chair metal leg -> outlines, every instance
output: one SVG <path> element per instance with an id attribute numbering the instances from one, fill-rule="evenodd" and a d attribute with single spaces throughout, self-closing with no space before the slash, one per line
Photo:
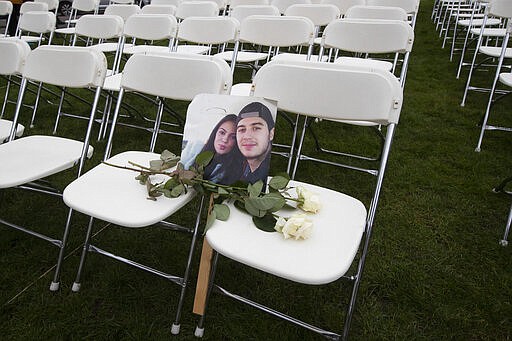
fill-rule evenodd
<path id="1" fill-rule="evenodd" d="M 65 252 L 65 247 L 67 243 L 73 210 L 71 208 L 69 211 L 62 239 L 58 258 L 55 271 L 53 280 L 50 285 L 50 291 L 58 291 L 60 284 L 60 274 Z"/>
<path id="2" fill-rule="evenodd" d="M 8 99 L 10 87 L 11 81 L 11 77 L 9 76 L 7 80 L 7 83 L 5 92 L 4 101 L 2 107 L 2 109 L 0 114 L 0 118 L 3 118 L 4 114 L 5 114 L 6 106 Z"/>
<path id="3" fill-rule="evenodd" d="M 57 114 L 56 121 L 54 127 L 53 133 L 54 135 L 56 134 L 60 118 L 62 114 L 62 108 L 64 100 L 65 90 L 65 88 L 63 88 L 61 92 Z"/>
<path id="4" fill-rule="evenodd" d="M 37 91 L 36 98 L 35 102 L 32 116 L 30 124 L 30 128 L 32 128 L 34 127 L 34 123 L 37 110 L 40 98 L 42 87 L 42 83 L 39 83 L 38 89 Z"/>
<path id="5" fill-rule="evenodd" d="M 81 257 L 77 274 L 74 282 L 72 287 L 72 291 L 77 293 L 80 289 L 81 283 L 80 284 L 81 275 L 86 259 L 87 255 L 89 251 L 90 241 L 94 221 L 94 217 L 90 217 L 88 228 L 86 233 L 86 237 L 84 243 Z"/>
<path id="6" fill-rule="evenodd" d="M 508 237 L 512 223 L 512 204 L 510 210 L 508 217 L 507 223 L 504 234 L 503 238 L 500 241 L 500 245 L 503 246 L 507 246 L 508 244 Z"/>
<path id="7" fill-rule="evenodd" d="M 218 253 L 213 250 L 212 264 L 211 267 L 209 278 L 208 288 L 205 303 L 204 311 L 199 320 L 194 333 L 195 337 L 202 337 L 204 334 L 204 325 L 206 313 L 211 294 L 213 290 L 214 284 L 214 280 L 218 259 Z"/>
<path id="8" fill-rule="evenodd" d="M 171 333 L 175 335 L 179 333 L 180 329 L 180 325 L 181 313 L 185 297 L 185 294 L 188 282 L 192 260 L 193 256 L 198 233 L 201 215 L 204 204 L 204 194 L 200 201 L 200 205 L 196 219 L 193 235 L 191 240 L 189 253 L 186 266 L 181 285 L 182 287 L 178 304 L 175 320 L 172 326 Z"/>

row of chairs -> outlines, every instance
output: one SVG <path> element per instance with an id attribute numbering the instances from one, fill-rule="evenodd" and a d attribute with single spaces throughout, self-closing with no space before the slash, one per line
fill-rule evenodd
<path id="1" fill-rule="evenodd" d="M 78 178 L 67 187 L 63 194 L 64 201 L 70 208 L 63 235 L 60 240 L 33 233 L 59 247 L 58 265 L 50 288 L 57 291 L 60 281 L 60 272 L 73 211 L 78 211 L 91 216 L 78 273 L 73 286 L 74 291 L 79 291 L 86 255 L 90 252 L 99 253 L 161 276 L 181 286 L 172 333 L 178 333 L 181 313 L 192 256 L 197 236 L 203 200 L 200 200 L 196 221 L 192 228 L 180 228 L 192 235 L 184 275 L 174 276 L 127 259 L 95 246 L 90 241 L 95 218 L 127 227 L 152 225 L 166 218 L 191 201 L 196 194 L 192 191 L 178 199 L 168 200 L 158 199 L 156 203 L 145 200 L 144 188 L 132 182 L 133 175 L 128 171 L 110 168 L 103 164 L 82 175 L 82 170 L 86 157 L 91 155 L 90 136 L 107 70 L 106 59 L 100 51 L 90 48 L 59 46 L 41 46 L 31 52 L 21 40 L 0 40 L 0 50 L 2 54 L 24 59 L 16 64 L 18 68 L 9 72 L 22 75 L 21 87 L 8 142 L 0 145 L 0 159 L 14 161 L 0 165 L 1 188 L 22 186 L 40 189 L 40 186 L 26 184 L 78 164 Z M 389 151 L 402 104 L 402 84 L 390 71 L 379 68 L 331 63 L 275 60 L 268 63 L 258 70 L 251 85 L 251 95 L 276 100 L 281 111 L 320 119 L 367 123 L 388 126 L 373 196 L 368 209 L 357 199 L 344 194 L 298 182 L 292 185 L 303 185 L 319 193 L 325 202 L 322 212 L 313 218 L 318 227 L 315 236 L 303 244 L 314 251 L 315 258 L 310 258 L 303 269 L 290 270 L 285 259 L 279 265 L 272 259 L 264 256 L 273 252 L 261 252 L 262 249 L 289 249 L 289 257 L 296 260 L 307 255 L 295 247 L 273 236 L 256 231 L 248 218 L 235 210 L 227 223 L 216 222 L 206 235 L 206 239 L 215 251 L 213 270 L 216 266 L 219 254 L 225 255 L 242 263 L 300 283 L 313 284 L 330 283 L 345 275 L 353 261 L 357 259 L 356 274 L 347 277 L 353 285 L 343 336 L 347 337 L 368 248 Z M 228 94 L 231 89 L 232 73 L 227 63 L 215 57 L 174 53 L 165 55 L 135 54 L 126 63 L 121 74 L 119 92 L 104 159 L 112 163 L 123 164 L 132 161 L 143 164 L 159 156 L 151 152 L 127 152 L 110 157 L 116 126 L 125 91 L 142 93 L 160 98 L 191 100 L 198 93 Z M 15 130 L 18 124 L 28 82 L 44 82 L 64 88 L 95 88 L 84 142 L 44 136 L 31 136 L 15 139 Z M 336 333 L 326 331 L 268 309 L 263 309 L 326 336 L 335 337 Z M 327 29 L 324 40 L 328 42 L 335 27 L 363 25 L 364 21 L 341 20 L 337 25 Z M 232 224 L 243 228 L 235 241 L 225 237 Z M 244 236 L 253 236 L 252 241 L 239 255 L 232 247 L 241 244 Z M 334 225 L 332 217 L 338 215 L 342 208 L 346 215 L 342 227 Z M 36 167 L 32 167 L 33 159 L 26 156 L 35 151 L 42 161 Z M 216 288 L 232 297 L 238 297 L 213 284 L 213 271 L 207 289 Z M 201 335 L 204 321 L 204 310 L 196 333 Z M 60 163 L 57 153 L 65 150 L 69 152 Z M 412 45 L 412 35 L 406 30 L 408 42 L 407 53 Z M 1 220 L 2 224 L 26 231 L 20 226 Z M 295 154 L 295 160 L 301 159 L 301 142 Z M 375 21 L 375 27 L 392 24 Z M 259 308 L 263 307 L 251 301 L 241 300 Z M 120 193 L 118 188 L 126 188 L 126 192 Z M 19 169 L 23 169 L 27 174 L 20 174 Z M 22 162 L 32 162 L 30 167 Z M 359 96 L 364 88 L 365 96 Z M 120 202 L 124 202 L 122 207 L 116 206 Z"/>
<path id="2" fill-rule="evenodd" d="M 469 69 L 462 99 L 461 106 L 465 106 L 470 92 L 482 92 L 488 94 L 487 106 L 480 122 L 480 131 L 475 149 L 476 153 L 481 151 L 485 131 L 497 131 L 512 132 L 512 127 L 488 123 L 494 105 L 511 92 L 512 82 L 512 66 L 509 61 L 512 56 L 512 49 L 509 45 L 510 35 L 512 31 L 512 2 L 505 0 L 438 0 L 433 8 L 432 17 L 440 29 L 440 35 L 444 32 L 445 36 L 443 46 L 447 39 L 451 22 L 453 26 L 451 54 L 449 59 L 453 58 L 458 31 L 462 28 L 460 41 L 462 45 L 460 59 L 457 71 L 457 79 L 461 76 L 464 67 L 469 65 Z M 512 213 L 511 209 L 503 237 L 500 241 L 500 245 L 507 245 Z M 493 80 L 489 84 L 477 86 L 476 73 L 483 70 L 489 72 L 481 73 L 490 77 L 479 77 L 488 81 Z M 466 52 L 472 52 L 472 57 L 470 63 L 465 60 Z M 505 85 L 507 89 L 499 86 Z"/>

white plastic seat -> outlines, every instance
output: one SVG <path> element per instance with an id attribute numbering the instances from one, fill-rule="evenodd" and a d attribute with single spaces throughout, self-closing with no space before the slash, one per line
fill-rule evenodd
<path id="1" fill-rule="evenodd" d="M 334 282 L 346 274 L 355 262 L 357 269 L 354 279 L 354 284 L 343 331 L 343 338 L 347 338 L 369 243 L 389 150 L 389 143 L 381 164 L 372 200 L 367 209 L 361 201 L 356 198 L 324 188 L 293 180 L 289 186 L 304 186 L 321 197 L 322 207 L 317 214 L 309 215 L 314 227 L 310 238 L 301 241 L 285 240 L 281 234 L 264 232 L 255 228 L 250 215 L 232 208 L 228 221 L 215 221 L 206 233 L 205 239 L 214 252 L 210 255 L 203 254 L 205 260 L 212 256 L 209 284 L 198 282 L 197 288 L 206 287 L 220 293 L 332 339 L 339 339 L 341 335 L 306 323 L 230 291 L 237 283 L 215 284 L 215 270 L 221 266 L 218 256 L 223 256 L 233 261 L 291 281 L 311 285 L 320 285 Z M 388 125 L 387 141 L 391 141 L 401 108 L 402 90 L 396 78 L 386 71 L 347 67 L 342 65 L 318 62 L 302 62 L 298 63 L 272 61 L 263 66 L 253 80 L 254 96 L 267 98 L 276 101 L 281 111 L 303 115 L 312 119 L 321 118 L 351 120 L 366 120 Z M 195 313 L 201 315 L 196 331 L 196 336 L 203 335 L 205 316 L 204 297 L 199 296 L 196 291 Z M 283 295 L 287 295 L 286 288 L 273 287 L 273 290 L 283 290 Z M 276 213 L 286 216 L 290 216 L 290 211 Z M 365 96 L 360 96 L 361 89 L 365 89 Z M 213 304 L 211 296 L 208 304 Z M 357 260 L 358 249 L 361 255 Z"/>
<path id="2" fill-rule="evenodd" d="M 3 119 L 0 119 L 0 144 L 1 144 L 6 141 L 9 137 L 12 127 L 12 121 L 7 120 Z M 18 137 L 22 136 L 24 131 L 24 126 L 20 124 L 18 124 L 15 135 Z"/>
<path id="3" fill-rule="evenodd" d="M 211 1 L 186 1 L 180 3 L 177 8 L 175 14 L 178 19 L 182 20 L 188 17 L 194 16 L 205 17 L 214 17 L 219 15 L 219 7 L 215 2 Z"/>
<path id="4" fill-rule="evenodd" d="M 160 5 L 150 4 L 150 5 L 143 6 L 141 10 L 141 14 L 160 14 L 175 15 L 176 10 L 176 6 L 172 5 Z"/>
<path id="5" fill-rule="evenodd" d="M 174 50 L 179 53 L 209 54 L 213 45 L 219 46 L 229 43 L 233 43 L 236 41 L 239 28 L 239 24 L 237 20 L 229 17 L 197 17 L 193 16 L 184 19 L 179 25 L 175 48 Z M 225 52 L 233 54 L 236 51 Z M 179 44 L 183 42 L 188 44 Z M 235 45 L 235 50 L 238 48 Z"/>
<path id="6" fill-rule="evenodd" d="M 126 47 L 123 49 L 123 53 L 128 54 L 158 52 L 170 52 L 172 48 L 178 25 L 175 17 L 168 14 L 138 14 L 129 17 L 126 21 L 124 28 L 125 41 L 133 38 L 131 46 Z M 151 43 L 148 44 L 137 44 L 137 40 Z M 156 44 L 161 41 L 164 42 L 164 46 Z"/>
<path id="7" fill-rule="evenodd" d="M 8 29 L 10 24 L 11 16 L 13 10 L 13 6 L 11 1 L 1 0 L 0 3 L 0 16 L 5 16 L 7 17 L 6 21 L 5 30 L 3 36 L 6 37 L 8 36 Z"/>
<path id="8" fill-rule="evenodd" d="M 9 142 L 0 145 L 0 159 L 10 161 L 0 163 L 0 188 L 7 188 L 21 185 L 25 188 L 41 189 L 37 185 L 33 187 L 32 183 L 47 176 L 55 174 L 78 165 L 78 176 L 81 174 L 86 158 L 91 156 L 93 149 L 89 144 L 90 136 L 103 81 L 106 73 L 106 59 L 104 55 L 89 48 L 62 46 L 40 46 L 31 52 L 28 56 L 25 63 L 15 115 L 13 121 L 14 127 L 18 123 L 28 81 L 39 82 L 61 87 L 72 88 L 96 88 L 94 99 L 91 103 L 91 109 L 89 119 L 83 142 L 62 137 L 34 135 L 13 140 L 15 131 L 11 130 Z M 61 240 L 56 239 L 40 233 L 29 230 L 0 219 L 1 223 L 40 238 L 58 246 L 60 250 L 54 275 L 50 290 L 55 290 L 59 289 L 60 272 L 70 224 L 66 225 Z M 59 195 L 57 190 L 46 187 L 45 192 Z M 68 223 L 71 216 L 71 210 L 68 215 Z"/>
<path id="9" fill-rule="evenodd" d="M 187 208 L 197 215 L 194 228 L 181 227 L 173 224 L 174 228 L 191 233 L 191 241 L 184 273 L 181 277 L 171 275 L 104 250 L 91 244 L 91 235 L 94 219 L 100 219 L 125 227 L 140 227 L 152 225 L 166 219 L 192 200 L 196 195 L 195 190 L 189 190 L 186 194 L 174 199 L 159 198 L 155 201 L 146 200 L 146 187 L 133 180 L 133 172 L 100 164 L 67 186 L 63 195 L 66 205 L 90 216 L 89 226 L 85 239 L 83 252 L 75 281 L 72 290 L 76 292 L 81 288 L 81 277 L 87 253 L 94 252 L 101 254 L 167 279 L 181 287 L 180 296 L 171 333 L 179 334 L 181 310 L 187 285 L 191 262 L 198 230 L 203 203 L 202 199 L 198 210 Z M 119 110 L 126 91 L 139 93 L 164 99 L 187 99 L 199 93 L 213 93 L 220 94 L 229 92 L 231 77 L 229 66 L 224 61 L 204 56 L 174 54 L 137 54 L 130 57 L 125 66 L 122 76 L 121 87 L 104 158 L 107 162 L 118 165 L 126 165 L 131 161 L 145 166 L 151 161 L 159 158 L 158 154 L 153 153 L 153 140 L 150 146 L 150 152 L 128 151 L 110 157 L 115 131 L 119 116 Z M 166 176 L 161 175 L 154 181 L 165 180 Z M 161 118 L 162 110 L 159 110 L 157 121 Z M 155 133 L 159 131 L 158 124 L 155 128 Z"/>

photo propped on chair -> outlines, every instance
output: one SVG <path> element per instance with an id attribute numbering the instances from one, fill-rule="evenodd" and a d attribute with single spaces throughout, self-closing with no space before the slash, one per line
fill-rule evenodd
<path id="1" fill-rule="evenodd" d="M 265 182 L 268 175 L 277 107 L 275 102 L 255 97 L 201 94 L 197 96 L 188 108 L 182 148 L 181 162 L 188 170 L 194 163 L 195 158 L 201 151 L 211 151 L 215 153 L 213 159 L 205 169 L 204 178 L 214 182 L 227 185 L 240 181 L 253 183 L 259 180 Z"/>

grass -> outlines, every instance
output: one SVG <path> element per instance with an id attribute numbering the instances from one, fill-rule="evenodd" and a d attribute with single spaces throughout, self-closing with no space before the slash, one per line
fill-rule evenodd
<path id="1" fill-rule="evenodd" d="M 449 51 L 443 50 L 429 17 L 433 1 L 422 1 L 404 97 L 404 106 L 392 149 L 350 337 L 356 340 L 407 339 L 508 340 L 512 339 L 512 249 L 499 246 L 512 198 L 490 191 L 512 170 L 512 134 L 487 131 L 481 153 L 474 152 L 479 130 L 477 126 L 487 100 L 486 95 L 472 92 L 465 107 L 459 107 L 465 79 L 455 80 L 456 64 L 448 61 Z M 75 295 L 70 289 L 79 259 L 80 249 L 87 221 L 86 217 L 76 213 L 63 273 L 61 290 L 55 294 L 48 291 L 57 250 L 47 243 L 1 226 L 0 251 L 0 333 L 9 340 L 56 339 L 171 339 L 170 330 L 179 288 L 161 279 L 93 254 L 88 259 L 81 292 Z M 349 289 L 343 281 L 317 288 L 311 288 L 272 277 L 223 259 L 218 270 L 221 283 L 230 288 L 236 283 L 239 292 L 327 328 L 341 330 Z M 215 294 L 206 321 L 205 339 L 264 340 L 320 339 L 315 335 Z M 120 253 L 171 271 L 181 271 L 188 239 L 184 236 L 154 228 L 134 230 L 109 226 L 100 233 L 98 244 L 107 248 L 111 246 Z M 56 236 L 60 235 L 67 211 L 60 199 L 16 190 L 3 190 L 0 205 L 1 217 L 28 226 L 36 226 Z M 365 176 L 329 166 L 303 162 L 297 179 L 315 183 L 367 199 L 370 193 Z M 117 151 L 127 148 L 144 148 L 149 140 L 147 134 L 121 128 L 115 146 Z M 184 305 L 181 333 L 177 340 L 191 339 L 197 317 L 191 313 L 195 280 Z M 28 134 L 51 132 L 54 120 L 53 107 L 44 103 L 38 115 L 36 125 Z M 85 122 L 64 118 L 59 133 L 81 139 Z M 510 111 L 512 101 L 509 97 L 496 106 L 492 119 L 512 126 Z M 178 151 L 181 142 L 175 137 L 162 137 L 159 147 Z M 51 177 L 62 189 L 71 178 L 73 172 Z M 280 172 L 285 166 L 284 160 L 274 156 L 270 172 Z M 176 217 L 177 222 L 193 222 L 193 213 L 185 210 Z M 95 143 L 96 153 L 89 167 L 100 161 L 104 142 Z M 198 251 L 194 260 L 192 279 L 197 273 Z M 489 76 L 479 72 L 477 81 L 489 80 Z M 22 121 L 27 124 L 30 114 L 25 112 Z M 106 223 L 98 222 L 96 232 Z M 277 131 L 286 131 L 282 122 Z"/>

